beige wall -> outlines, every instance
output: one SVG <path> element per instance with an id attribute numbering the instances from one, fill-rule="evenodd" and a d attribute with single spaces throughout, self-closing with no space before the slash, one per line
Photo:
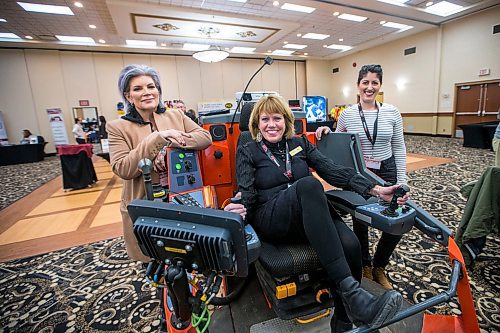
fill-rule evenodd
<path id="1" fill-rule="evenodd" d="M 378 63 L 384 68 L 383 86 L 384 102 L 396 105 L 406 118 L 404 122 L 405 131 L 411 133 L 442 134 L 451 135 L 453 118 L 449 116 L 453 109 L 454 83 L 496 79 L 500 77 L 500 34 L 492 35 L 492 26 L 499 23 L 500 5 L 491 9 L 445 24 L 439 28 L 433 29 L 399 40 L 368 49 L 348 56 L 330 61 L 307 61 L 308 94 L 323 94 L 329 97 L 329 106 L 332 107 L 336 104 L 349 104 L 356 101 L 356 82 L 359 69 L 364 64 Z M 445 113 L 441 116 L 411 117 L 408 113 Z M 478 77 L 478 73 L 480 68 L 491 68 L 491 76 Z M 404 57 L 404 48 L 416 47 L 417 53 Z M 332 68 L 339 67 L 340 71 L 332 75 Z M 355 61 L 357 66 L 353 67 Z"/>
<path id="2" fill-rule="evenodd" d="M 235 92 L 243 90 L 248 80 L 262 64 L 262 60 L 250 59 L 227 59 L 223 62 L 212 64 L 202 63 L 190 57 L 137 54 L 118 54 L 30 49 L 20 50 L 0 49 L 0 75 L 3 79 L 0 84 L 0 109 L 3 113 L 9 141 L 15 143 L 21 139 L 21 131 L 26 128 L 37 134 L 44 136 L 49 143 L 46 148 L 46 152 L 55 152 L 51 131 L 46 112 L 47 108 L 62 108 L 67 131 L 70 142 L 74 142 L 71 131 L 73 124 L 72 107 L 79 107 L 79 100 L 89 100 L 90 106 L 98 108 L 99 115 L 104 115 L 107 120 L 117 118 L 116 105 L 121 99 L 117 88 L 117 80 L 120 70 L 127 64 L 136 63 L 145 64 L 155 67 L 160 73 L 163 92 L 163 100 L 183 99 L 188 107 L 196 109 L 199 102 L 235 101 Z M 248 91 L 276 90 L 286 99 L 296 99 L 306 94 L 305 75 L 305 62 L 275 60 L 273 65 L 265 67 L 253 80 Z"/>

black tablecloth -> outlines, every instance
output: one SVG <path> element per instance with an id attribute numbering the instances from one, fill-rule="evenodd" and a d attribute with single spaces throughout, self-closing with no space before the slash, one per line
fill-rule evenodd
<path id="1" fill-rule="evenodd" d="M 463 133 L 464 141 L 463 146 L 466 147 L 488 149 L 492 149 L 492 141 L 497 125 L 498 124 L 485 123 L 481 124 L 465 124 L 457 126 L 462 129 Z"/>
<path id="2" fill-rule="evenodd" d="M 78 189 L 87 187 L 97 181 L 97 177 L 93 165 L 92 161 L 87 155 L 86 151 L 80 151 L 79 153 L 71 155 L 67 154 L 61 156 L 60 154 L 63 179 L 63 189 Z"/>
<path id="3" fill-rule="evenodd" d="M 8 165 L 37 162 L 44 159 L 44 143 L 37 144 L 20 144 L 12 145 L 0 146 L 0 166 Z"/>

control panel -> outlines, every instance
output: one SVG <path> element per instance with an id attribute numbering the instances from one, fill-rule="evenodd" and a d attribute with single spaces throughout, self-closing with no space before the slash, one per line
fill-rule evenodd
<path id="1" fill-rule="evenodd" d="M 247 248 L 248 262 L 251 263 L 257 260 L 260 255 L 261 242 L 260 241 L 255 231 L 252 227 L 251 225 L 247 224 L 245 227 L 245 234 L 246 244 Z"/>
<path id="2" fill-rule="evenodd" d="M 393 235 L 399 235 L 408 232 L 414 224 L 416 213 L 415 209 L 405 205 L 405 206 L 396 209 L 389 214 L 387 212 L 387 205 L 379 203 L 370 204 L 356 207 L 354 215 L 358 220 L 378 229 Z"/>
<path id="3" fill-rule="evenodd" d="M 199 189 L 203 187 L 202 179 L 200 169 L 198 158 L 198 153 L 195 151 L 176 149 L 168 149 L 167 159 L 168 163 L 168 173 L 169 171 L 168 180 L 170 193 L 174 195 L 178 193 L 190 191 L 195 189 Z"/>
<path id="4" fill-rule="evenodd" d="M 173 194 L 169 197 L 171 197 L 171 202 L 175 204 L 177 204 L 189 206 L 201 207 L 201 208 L 205 207 L 204 203 L 203 194 L 203 190 L 196 190 L 194 191 L 185 193 L 177 194 Z"/>

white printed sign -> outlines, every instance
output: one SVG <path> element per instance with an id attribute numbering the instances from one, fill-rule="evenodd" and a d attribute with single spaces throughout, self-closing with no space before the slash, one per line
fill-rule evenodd
<path id="1" fill-rule="evenodd" d="M 47 109 L 48 118 L 52 130 L 53 138 L 55 146 L 60 145 L 65 145 L 69 143 L 66 129 L 63 117 L 62 110 L 58 108 L 52 109 Z"/>

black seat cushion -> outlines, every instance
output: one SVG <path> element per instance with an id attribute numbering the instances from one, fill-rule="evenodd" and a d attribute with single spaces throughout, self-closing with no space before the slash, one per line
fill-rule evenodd
<path id="1" fill-rule="evenodd" d="M 320 261 L 312 247 L 308 244 L 278 245 L 262 242 L 261 252 L 260 254 L 259 261 L 264 268 L 275 278 L 280 278 L 307 273 L 322 269 Z"/>

